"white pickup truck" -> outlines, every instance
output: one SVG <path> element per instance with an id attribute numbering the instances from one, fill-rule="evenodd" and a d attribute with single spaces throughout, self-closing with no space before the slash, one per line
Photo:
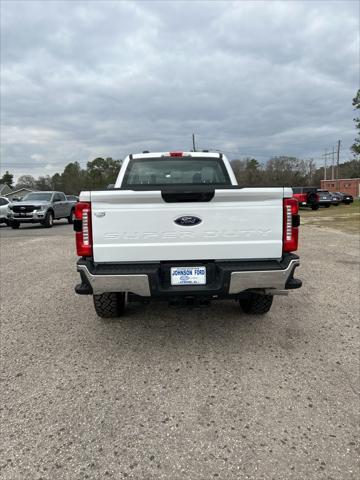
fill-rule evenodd
<path id="1" fill-rule="evenodd" d="M 78 257 L 77 268 L 82 282 L 74 288 L 77 293 L 93 295 L 95 310 L 100 317 L 114 317 L 122 315 L 127 301 L 166 300 L 173 304 L 206 304 L 215 299 L 235 299 L 245 313 L 264 314 L 270 310 L 274 296 L 301 287 L 302 281 L 294 278 L 294 270 L 299 264 L 299 257 L 293 253 L 298 247 L 298 229 L 299 225 L 298 202 L 292 196 L 291 188 L 275 187 L 243 188 L 238 185 L 230 164 L 224 154 L 205 152 L 167 152 L 130 155 L 125 159 L 113 189 L 103 191 L 85 191 L 80 194 L 80 200 L 76 205 L 74 226 Z"/>

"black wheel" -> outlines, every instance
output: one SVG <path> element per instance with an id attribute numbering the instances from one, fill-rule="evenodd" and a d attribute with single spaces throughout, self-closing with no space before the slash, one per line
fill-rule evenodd
<path id="1" fill-rule="evenodd" d="M 311 209 L 315 211 L 319 209 L 319 205 L 317 204 L 314 205 L 313 206 L 312 204 Z"/>
<path id="2" fill-rule="evenodd" d="M 314 210 L 317 208 L 312 208 L 317 205 L 318 205 L 318 197 L 316 193 L 312 192 L 311 192 L 308 194 L 307 205 L 312 206 L 310 207 Z"/>
<path id="3" fill-rule="evenodd" d="M 325 208 L 329 208 L 330 206 L 330 204 L 325 204 L 324 206 Z"/>
<path id="4" fill-rule="evenodd" d="M 16 221 L 11 221 L 10 224 L 11 228 L 14 229 L 19 229 L 20 225 L 20 223 Z"/>
<path id="5" fill-rule="evenodd" d="M 239 301 L 241 307 L 244 312 L 250 314 L 255 314 L 260 315 L 269 312 L 273 302 L 273 295 L 263 295 L 254 293 L 250 293 L 248 297 L 240 300 Z"/>
<path id="6" fill-rule="evenodd" d="M 67 219 L 69 224 L 73 224 L 75 219 L 75 212 L 73 208 L 71 211 L 71 213 L 69 217 L 67 217 Z"/>
<path id="7" fill-rule="evenodd" d="M 351 202 L 349 202 L 345 201 L 344 204 L 346 205 L 350 205 Z"/>
<path id="8" fill-rule="evenodd" d="M 43 226 L 47 228 L 51 228 L 53 226 L 54 216 L 52 212 L 50 211 L 49 210 L 46 214 L 45 218 L 42 224 Z"/>
<path id="9" fill-rule="evenodd" d="M 334 203 L 333 205 L 335 206 L 339 206 L 339 203 Z"/>
<path id="10" fill-rule="evenodd" d="M 110 318 L 119 317 L 123 315 L 125 308 L 125 293 L 121 292 L 111 292 L 98 295 L 93 295 L 93 298 L 95 310 L 98 316 L 102 318 Z"/>

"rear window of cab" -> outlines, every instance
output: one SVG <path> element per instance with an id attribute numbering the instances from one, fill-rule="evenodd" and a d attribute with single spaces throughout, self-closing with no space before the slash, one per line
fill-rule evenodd
<path id="1" fill-rule="evenodd" d="M 174 185 L 232 185 L 228 173 L 222 160 L 217 158 L 208 158 L 180 157 L 178 158 L 151 158 L 135 159 L 131 160 L 128 166 L 123 180 L 122 187 L 127 187 L 143 185 L 155 186 Z"/>

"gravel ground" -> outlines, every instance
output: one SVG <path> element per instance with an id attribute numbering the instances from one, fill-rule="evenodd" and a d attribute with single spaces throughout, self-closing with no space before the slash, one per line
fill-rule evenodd
<path id="1" fill-rule="evenodd" d="M 321 230 L 308 226 L 302 227 L 301 252 L 302 267 L 296 273 L 304 282 L 303 288 L 285 297 L 276 297 L 271 313 L 261 318 L 241 314 L 235 302 L 220 302 L 199 310 L 173 310 L 164 305 L 130 305 L 126 319 L 108 322 L 96 318 L 90 297 L 77 297 L 72 289 L 79 279 L 75 267 L 74 241 L 71 227 L 64 224 L 50 230 L 29 226 L 16 231 L 1 227 L 1 412 L 2 416 L 0 474 L 1 479 L 166 479 L 347 480 L 359 478 L 358 452 L 359 388 L 359 303 L 357 293 L 359 282 L 359 248 L 357 236 Z"/>

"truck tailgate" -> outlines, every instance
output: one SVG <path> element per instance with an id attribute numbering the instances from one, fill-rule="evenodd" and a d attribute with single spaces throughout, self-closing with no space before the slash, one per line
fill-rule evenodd
<path id="1" fill-rule="evenodd" d="M 282 255 L 283 198 L 284 194 L 283 188 L 245 188 L 243 189 L 217 189 L 211 201 L 202 202 L 172 203 L 165 202 L 160 191 L 125 191 L 119 190 L 91 192 L 93 243 L 94 262 L 136 262 L 181 260 L 279 259 Z M 174 221 L 182 216 L 196 216 L 202 221 L 196 225 L 188 226 L 179 225 Z"/>

